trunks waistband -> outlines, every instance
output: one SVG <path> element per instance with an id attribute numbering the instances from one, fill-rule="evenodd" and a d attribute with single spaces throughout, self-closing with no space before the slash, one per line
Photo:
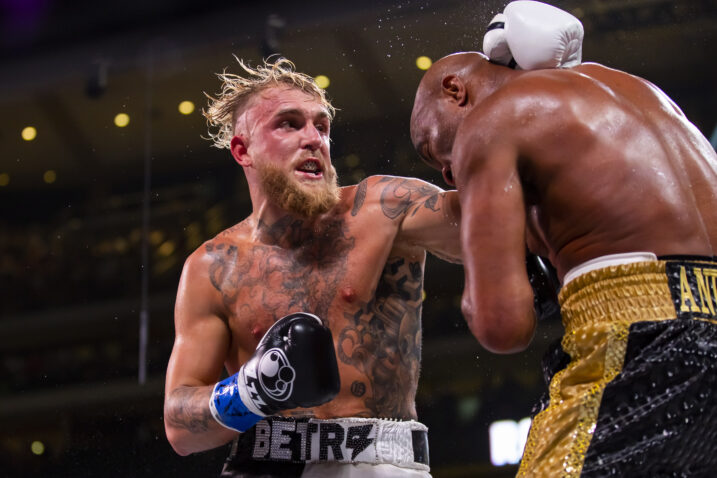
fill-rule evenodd
<path id="1" fill-rule="evenodd" d="M 717 322 L 717 260 L 712 257 L 688 256 L 668 256 L 652 260 L 612 265 L 586 272 L 574 278 L 562 288 L 559 296 L 562 318 L 567 333 L 588 323 L 609 322 L 619 321 L 628 323 L 651 320 L 682 319 L 701 319 Z"/>
<path id="2" fill-rule="evenodd" d="M 657 256 L 653 253 L 649 252 L 633 252 L 629 253 L 623 253 L 601 256 L 585 262 L 573 268 L 566 273 L 563 279 L 563 287 L 577 277 L 591 271 L 614 265 L 619 265 L 636 262 L 641 262 L 657 260 Z"/>
<path id="3" fill-rule="evenodd" d="M 269 417 L 256 423 L 251 452 L 253 460 L 265 460 L 277 462 L 310 463 L 332 462 L 351 463 L 392 464 L 401 467 L 429 471 L 427 427 L 416 421 L 402 421 L 373 418 L 302 419 L 278 417 Z"/>

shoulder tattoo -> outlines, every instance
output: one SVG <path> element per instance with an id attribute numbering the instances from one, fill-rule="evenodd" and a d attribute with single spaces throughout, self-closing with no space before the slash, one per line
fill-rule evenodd
<path id="1" fill-rule="evenodd" d="M 414 215 L 420 208 L 426 208 L 435 212 L 439 211 L 438 200 L 441 193 L 439 189 L 431 185 L 411 179 L 403 178 L 384 178 L 379 183 L 386 183 L 381 193 L 380 202 L 384 215 L 390 219 L 395 219 L 402 215 Z"/>

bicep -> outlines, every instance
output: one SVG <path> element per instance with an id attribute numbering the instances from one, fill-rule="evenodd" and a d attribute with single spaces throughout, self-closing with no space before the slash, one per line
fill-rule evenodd
<path id="1" fill-rule="evenodd" d="M 167 391 L 172 390 L 181 386 L 188 386 L 193 387 L 213 384 L 220 378 L 229 345 L 229 335 L 223 322 L 217 317 L 206 316 L 193 318 L 196 324 L 176 334 L 167 372 Z"/>
<path id="2" fill-rule="evenodd" d="M 181 279 L 175 307 L 175 340 L 168 366 L 166 388 L 168 392 L 180 386 L 200 386 L 214 384 L 220 377 L 231 341 L 230 331 L 225 321 L 219 314 L 215 306 L 215 293 L 209 285 L 209 278 L 185 269 Z"/>
<path id="3" fill-rule="evenodd" d="M 420 247 L 447 261 L 461 263 L 460 242 L 460 205 L 457 191 L 445 191 L 433 185 L 416 180 L 416 189 L 422 191 L 422 195 L 417 195 L 402 221 L 399 230 L 399 238 L 409 243 Z"/>

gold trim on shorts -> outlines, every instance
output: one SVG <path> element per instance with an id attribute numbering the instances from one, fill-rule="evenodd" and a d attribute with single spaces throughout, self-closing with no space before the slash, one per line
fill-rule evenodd
<path id="1" fill-rule="evenodd" d="M 676 261 L 651 261 L 612 266 L 588 272 L 568 283 L 561 291 L 559 297 L 565 334 L 562 340 L 562 348 L 572 357 L 569 365 L 554 375 L 549 386 L 550 405 L 534 417 L 517 477 L 580 477 L 586 453 L 596 425 L 598 412 L 604 389 L 622 370 L 630 325 L 636 322 L 675 319 L 683 313 L 690 313 L 690 317 L 717 323 L 715 312 L 717 308 L 717 264 L 713 261 L 695 258 Z"/>

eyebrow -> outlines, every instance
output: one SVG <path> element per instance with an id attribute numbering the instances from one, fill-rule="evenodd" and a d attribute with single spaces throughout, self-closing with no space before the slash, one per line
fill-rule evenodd
<path id="1" fill-rule="evenodd" d="M 304 115 L 304 110 L 299 109 L 295 108 L 289 108 L 283 109 L 278 111 L 275 116 L 300 115 Z M 330 119 L 328 112 L 322 109 L 316 116 L 320 119 Z"/>

